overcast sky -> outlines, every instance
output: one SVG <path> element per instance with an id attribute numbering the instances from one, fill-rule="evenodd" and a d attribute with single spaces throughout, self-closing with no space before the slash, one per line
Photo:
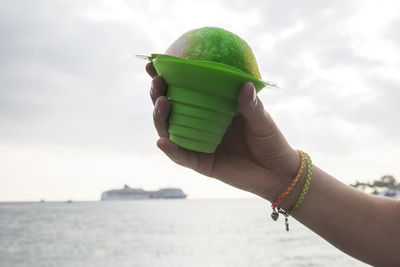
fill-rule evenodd
<path id="1" fill-rule="evenodd" d="M 152 106 L 149 96 L 150 79 L 144 72 L 145 62 L 134 58 L 134 54 L 163 53 L 174 40 L 188 30 L 205 26 L 222 27 L 239 35 L 249 43 L 257 59 L 263 79 L 277 82 L 283 90 L 262 90 L 260 97 L 291 145 L 309 153 L 316 164 L 345 183 L 361 180 L 372 180 L 388 173 L 400 179 L 400 1 L 247 1 L 243 0 L 163 1 L 56 1 L 52 0 L 20 1 L 5 0 L 0 7 L 0 201 L 29 200 L 98 200 L 103 190 L 121 187 L 125 183 L 133 187 L 155 189 L 165 186 L 180 187 L 193 198 L 222 198 L 251 197 L 251 195 L 173 164 L 155 146 L 157 136 L 152 124 Z"/>

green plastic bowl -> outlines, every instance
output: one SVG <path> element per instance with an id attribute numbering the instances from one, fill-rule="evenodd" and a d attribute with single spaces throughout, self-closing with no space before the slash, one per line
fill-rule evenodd
<path id="1" fill-rule="evenodd" d="M 228 65 L 215 62 L 194 60 L 189 60 L 162 54 L 152 54 L 151 59 L 157 72 L 165 81 L 168 85 L 167 96 L 171 105 L 171 112 L 169 118 L 169 129 L 170 139 L 179 146 L 194 151 L 209 153 L 213 153 L 221 142 L 233 118 L 238 112 L 237 98 L 241 87 L 246 82 L 252 82 L 258 92 L 265 87 L 267 83 L 234 67 Z"/>

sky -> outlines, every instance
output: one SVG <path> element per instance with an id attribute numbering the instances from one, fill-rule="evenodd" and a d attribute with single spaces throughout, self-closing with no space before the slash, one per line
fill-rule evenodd
<path id="1" fill-rule="evenodd" d="M 261 90 L 259 97 L 291 145 L 310 154 L 315 164 L 345 183 L 374 180 L 388 174 L 400 179 L 400 105 L 400 1 L 316 1 L 265 1 L 225 0 L 181 1 L 174 0 L 140 1 L 113 1 L 4 0 L 0 9 L 0 201 L 73 200 L 98 200 L 102 191 L 127 185 L 151 190 L 169 186 L 182 188 L 192 198 L 246 198 L 254 196 L 174 164 L 156 147 L 157 135 L 152 123 L 152 105 L 149 95 L 151 80 L 144 71 L 145 62 L 134 58 L 135 54 L 163 53 L 170 44 L 186 31 L 206 26 L 220 27 L 237 34 L 249 43 L 253 50 L 263 79 L 276 82 L 282 90 Z"/>

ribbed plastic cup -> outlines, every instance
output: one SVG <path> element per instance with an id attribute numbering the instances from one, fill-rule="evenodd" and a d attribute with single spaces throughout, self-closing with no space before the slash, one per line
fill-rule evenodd
<path id="1" fill-rule="evenodd" d="M 157 72 L 165 81 L 168 85 L 167 96 L 171 105 L 171 112 L 169 118 L 169 128 L 170 140 L 179 146 L 194 151 L 209 153 L 213 153 L 221 142 L 233 118 L 238 112 L 237 98 L 241 87 L 246 82 L 253 82 L 257 92 L 266 86 L 266 82 L 260 80 L 236 68 L 224 64 L 207 61 L 189 60 L 162 54 L 152 54 L 151 58 L 154 66 Z"/>

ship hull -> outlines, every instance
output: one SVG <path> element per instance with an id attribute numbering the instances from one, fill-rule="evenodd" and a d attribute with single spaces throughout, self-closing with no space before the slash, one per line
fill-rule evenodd
<path id="1" fill-rule="evenodd" d="M 131 188 L 125 185 L 125 187 L 121 189 L 111 190 L 106 191 L 102 193 L 101 197 L 101 201 L 120 201 L 131 200 L 152 199 L 185 199 L 187 196 L 181 189 L 177 188 L 163 188 L 157 191 L 146 191 L 142 189 L 138 188 Z"/>

